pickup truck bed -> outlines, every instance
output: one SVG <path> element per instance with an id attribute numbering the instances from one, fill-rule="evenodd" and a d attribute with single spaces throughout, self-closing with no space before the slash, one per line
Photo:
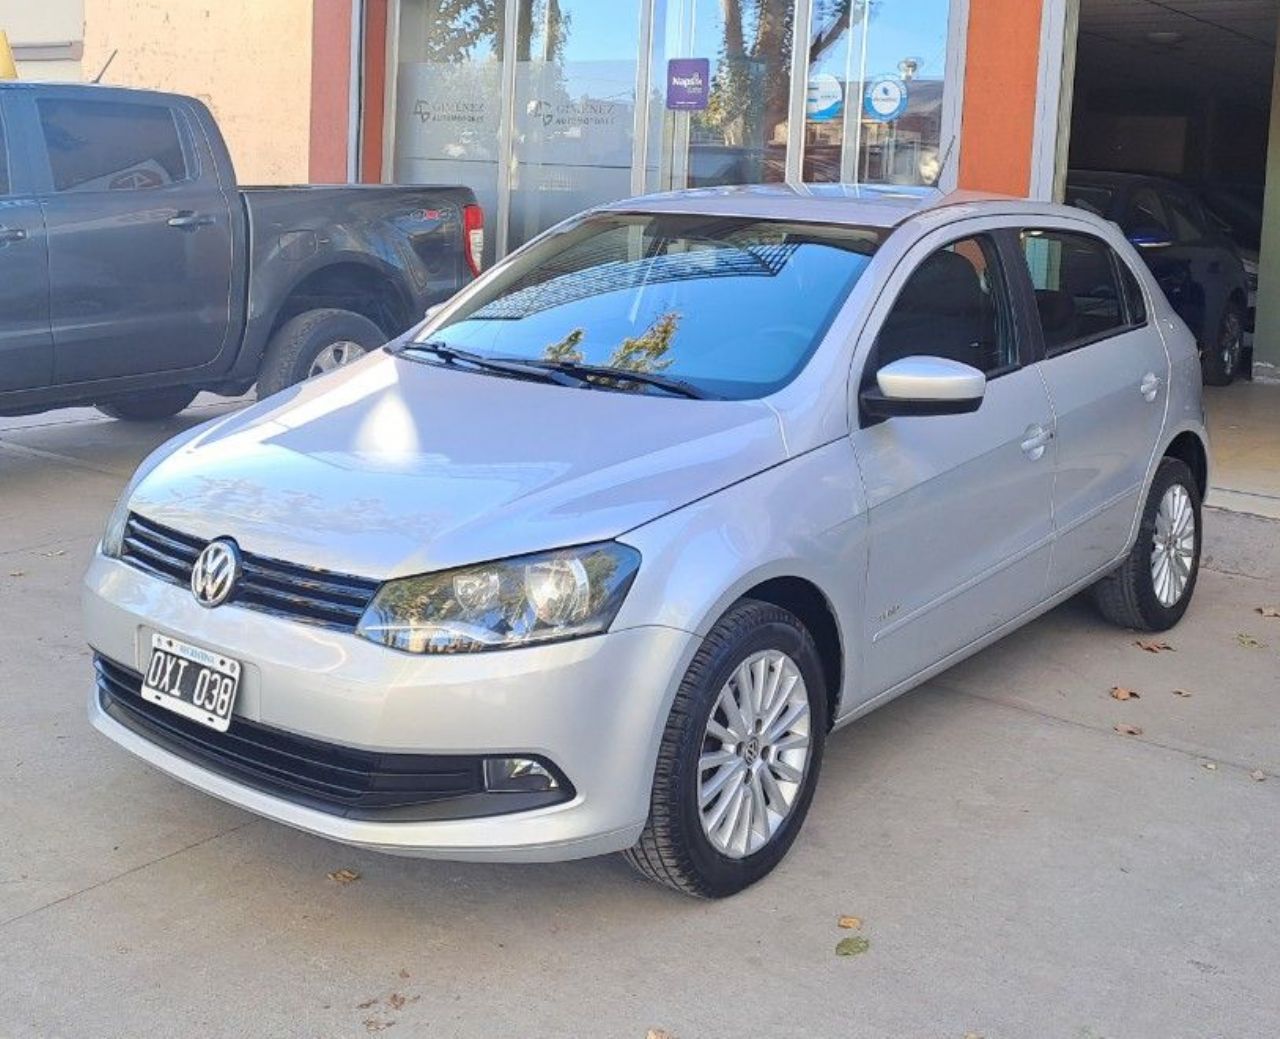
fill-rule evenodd
<path id="1" fill-rule="evenodd" d="M 109 87 L 0 83 L 0 415 L 90 402 L 121 418 L 158 418 L 178 411 L 201 389 L 238 395 L 257 382 L 261 394 L 275 391 L 394 338 L 475 276 L 483 246 L 483 218 L 470 189 L 458 186 L 351 185 L 238 188 L 225 144 L 206 106 L 190 97 Z"/>

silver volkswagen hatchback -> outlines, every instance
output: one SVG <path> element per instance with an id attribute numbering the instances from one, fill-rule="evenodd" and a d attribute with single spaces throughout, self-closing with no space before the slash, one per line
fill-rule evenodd
<path id="1" fill-rule="evenodd" d="M 786 854 L 807 815 L 829 734 L 1088 587 L 1107 618 L 1138 630 L 1164 630 L 1182 618 L 1196 583 L 1208 462 L 1196 345 L 1118 229 L 1079 210 L 1003 199 L 812 187 L 701 190 L 620 202 L 574 218 L 519 250 L 407 336 L 345 368 L 189 431 L 147 458 L 121 498 L 86 577 L 85 624 L 97 665 L 89 716 L 103 734 L 182 781 L 269 818 L 343 842 L 395 853 L 463 859 L 552 861 L 622 850 L 642 874 L 694 895 L 728 896 L 766 875 Z"/>

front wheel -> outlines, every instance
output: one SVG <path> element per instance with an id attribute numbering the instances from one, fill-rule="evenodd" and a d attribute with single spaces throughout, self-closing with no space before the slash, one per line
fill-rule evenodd
<path id="1" fill-rule="evenodd" d="M 264 397 L 308 379 L 346 365 L 384 344 L 387 338 L 380 328 L 362 315 L 341 309 L 323 308 L 302 313 L 285 322 L 270 339 L 258 377 L 258 395 Z"/>
<path id="2" fill-rule="evenodd" d="M 97 405 L 97 410 L 111 418 L 128 421 L 157 421 L 175 416 L 191 404 L 197 394 L 194 389 L 183 387 L 172 387 L 123 396 Z"/>
<path id="3" fill-rule="evenodd" d="M 1239 305 L 1233 302 L 1227 302 L 1220 320 L 1216 340 L 1205 344 L 1202 355 L 1203 378 L 1206 385 L 1223 386 L 1231 384 L 1239 368 L 1244 341 L 1244 315 Z"/>
<path id="4" fill-rule="evenodd" d="M 1201 501 L 1199 488 L 1187 464 L 1177 459 L 1164 457 L 1159 464 L 1144 508 L 1137 539 L 1121 567 L 1094 585 L 1094 598 L 1104 617 L 1120 626 L 1145 631 L 1163 631 L 1175 625 L 1185 613 L 1196 585 L 1201 552 Z"/>
<path id="5" fill-rule="evenodd" d="M 648 821 L 637 845 L 625 853 L 631 865 L 648 878 L 694 896 L 725 898 L 765 877 L 790 849 L 805 818 L 817 782 L 827 727 L 827 698 L 821 663 L 811 635 L 794 615 L 778 607 L 754 600 L 741 600 L 714 626 L 695 656 L 678 690 L 660 745 Z"/>

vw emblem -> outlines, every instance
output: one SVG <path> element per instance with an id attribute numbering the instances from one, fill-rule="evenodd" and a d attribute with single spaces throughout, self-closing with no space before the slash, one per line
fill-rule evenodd
<path id="1" fill-rule="evenodd" d="M 210 542 L 199 555 L 193 567 L 190 584 L 192 593 L 198 603 L 208 608 L 213 608 L 225 603 L 232 593 L 241 574 L 241 554 L 234 541 L 223 538 Z"/>

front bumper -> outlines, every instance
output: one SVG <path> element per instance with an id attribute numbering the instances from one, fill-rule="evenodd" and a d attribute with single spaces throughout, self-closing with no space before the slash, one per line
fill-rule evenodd
<path id="1" fill-rule="evenodd" d="M 242 662 L 242 680 L 235 715 L 312 739 L 373 751 L 442 755 L 525 754 L 547 758 L 564 772 L 576 792 L 572 800 L 557 805 L 495 816 L 411 822 L 348 818 L 248 786 L 158 745 L 109 716 L 95 690 L 88 706 L 91 723 L 117 743 L 178 779 L 257 814 L 339 841 L 393 853 L 443 858 L 506 861 L 552 861 L 600 854 L 632 846 L 644 826 L 658 744 L 675 689 L 697 645 L 694 635 L 667 627 L 640 627 L 558 644 L 462 656 L 418 657 L 389 650 L 351 635 L 309 626 L 233 606 L 205 610 L 185 590 L 98 555 L 90 565 L 84 591 L 85 625 L 90 645 L 104 657 L 133 670 L 144 670 L 153 632 L 165 633 L 232 656 Z"/>

